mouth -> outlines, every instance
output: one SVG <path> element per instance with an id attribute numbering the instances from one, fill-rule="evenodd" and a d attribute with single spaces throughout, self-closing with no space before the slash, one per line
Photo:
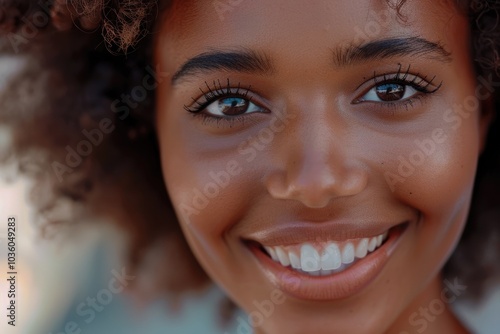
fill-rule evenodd
<path id="1" fill-rule="evenodd" d="M 379 234 L 364 237 L 341 240 L 317 240 L 278 245 L 270 245 L 253 240 L 244 241 L 250 250 L 256 257 L 260 266 L 264 273 L 274 285 L 293 296 L 301 299 L 318 300 L 328 300 L 344 298 L 357 293 L 377 277 L 387 262 L 410 223 L 406 222 L 395 226 Z"/>
<path id="2" fill-rule="evenodd" d="M 297 272 L 312 276 L 326 276 L 342 272 L 380 247 L 387 239 L 389 232 L 388 230 L 382 234 L 368 238 L 351 239 L 346 241 L 308 242 L 296 245 L 286 246 L 260 246 L 262 250 L 274 261 Z"/>

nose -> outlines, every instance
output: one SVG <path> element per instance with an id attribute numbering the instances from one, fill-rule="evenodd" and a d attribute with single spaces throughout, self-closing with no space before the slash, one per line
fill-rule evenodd
<path id="1" fill-rule="evenodd" d="M 361 162 L 356 159 L 356 151 L 354 142 L 347 139 L 349 135 L 344 128 L 337 132 L 325 122 L 306 122 L 310 124 L 303 124 L 301 131 L 293 130 L 296 136 L 290 136 L 285 147 L 281 147 L 280 152 L 283 158 L 280 167 L 270 171 L 265 180 L 266 187 L 270 195 L 274 198 L 300 201 L 306 206 L 312 208 L 322 208 L 327 206 L 332 200 L 355 195 L 362 192 L 366 188 L 368 181 L 368 173 Z"/>

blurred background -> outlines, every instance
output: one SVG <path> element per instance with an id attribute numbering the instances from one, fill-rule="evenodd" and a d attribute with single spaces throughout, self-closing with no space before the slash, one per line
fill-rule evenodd
<path id="1" fill-rule="evenodd" d="M 123 252 L 126 238 L 120 238 L 120 232 L 112 228 L 104 222 L 98 227 L 83 228 L 65 240 L 40 240 L 30 218 L 33 214 L 26 202 L 26 192 L 30 183 L 25 179 L 19 179 L 14 182 L 0 181 L 0 219 L 4 222 L 0 226 L 1 267 L 0 298 L 2 313 L 0 327 L 0 333 L 11 334 L 21 333 L 26 334 L 111 334 L 115 333 L 128 334 L 184 333 L 189 334 L 238 333 L 235 326 L 231 325 L 226 329 L 221 327 L 217 320 L 218 306 L 224 295 L 215 286 L 199 293 L 187 296 L 174 311 L 165 301 L 142 305 L 127 292 L 109 293 L 109 282 L 115 278 L 121 277 L 126 285 L 128 280 L 132 280 L 124 265 Z M 8 303 L 7 260 L 6 251 L 7 219 L 11 216 L 15 216 L 17 220 L 16 240 L 17 246 L 17 319 L 15 328 L 8 326 L 5 315 Z M 92 299 L 97 302 L 93 309 Z M 121 284 L 114 284 L 119 288 Z"/>
<path id="2" fill-rule="evenodd" d="M 217 321 L 218 307 L 224 296 L 218 288 L 212 287 L 193 295 L 187 295 L 174 311 L 164 299 L 154 303 L 142 303 L 126 291 L 110 293 L 109 285 L 112 280 L 117 291 L 138 277 L 128 277 L 124 252 L 126 238 L 119 230 L 104 222 L 73 229 L 64 234 L 64 238 L 45 239 L 40 237 L 39 230 L 35 224 L 36 212 L 28 203 L 31 182 L 28 178 L 19 176 L 15 165 L 1 165 L 0 170 L 0 305 L 1 313 L 0 334 L 100 334 L 199 333 L 236 333 L 235 327 L 222 328 Z M 8 217 L 15 217 L 17 222 L 16 231 L 16 327 L 8 326 L 7 309 L 9 303 L 8 292 L 10 284 L 7 280 L 7 221 Z M 22 68 L 24 60 L 20 57 L 0 56 L 0 91 L 12 75 Z M 0 154 L 6 151 L 11 141 L 9 128 L 0 127 Z"/>
<path id="3" fill-rule="evenodd" d="M 0 269 L 0 305 L 1 312 L 0 333 L 11 334 L 138 334 L 178 334 L 245 333 L 238 326 L 237 319 L 223 329 L 216 315 L 224 296 L 216 286 L 187 296 L 173 309 L 160 299 L 152 304 L 139 302 L 126 292 L 110 292 L 109 283 L 118 281 L 124 286 L 135 277 L 128 277 L 124 259 L 125 236 L 105 222 L 77 228 L 62 239 L 44 240 L 39 237 L 34 221 L 34 213 L 27 202 L 30 180 L 18 176 L 13 166 L 0 166 Z M 452 305 L 460 316 L 474 332 L 482 334 L 500 334 L 500 288 L 490 292 L 489 297 L 480 305 L 456 303 Z M 7 218 L 13 216 L 17 218 L 17 312 L 16 327 L 7 326 L 6 314 L 8 284 L 7 279 Z M 0 90 L 7 79 L 22 66 L 22 59 L 0 56 Z M 9 129 L 0 127 L 0 150 L 10 145 Z M 234 319 L 245 316 L 240 311 Z"/>

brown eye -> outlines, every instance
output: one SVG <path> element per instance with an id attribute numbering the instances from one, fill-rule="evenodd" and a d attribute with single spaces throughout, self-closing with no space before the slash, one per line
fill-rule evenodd
<path id="1" fill-rule="evenodd" d="M 249 98 L 242 97 L 236 96 L 231 97 L 223 97 L 215 100 L 211 103 L 204 109 L 205 113 L 216 116 L 221 117 L 226 117 L 237 116 L 257 112 L 267 112 L 263 108 L 251 102 Z"/>
<path id="2" fill-rule="evenodd" d="M 387 83 L 382 83 L 378 84 L 372 88 L 362 97 L 355 101 L 355 103 L 368 102 L 377 102 L 381 103 L 386 102 L 392 102 L 405 100 L 413 97 L 420 92 L 410 84 L 391 82 Z"/>
<path id="3" fill-rule="evenodd" d="M 250 102 L 244 98 L 234 97 L 224 98 L 218 101 L 218 106 L 222 114 L 231 116 L 238 115 L 242 114 L 246 112 L 249 106 Z"/>
<path id="4" fill-rule="evenodd" d="M 388 84 L 377 85 L 379 86 L 375 87 L 377 96 L 380 100 L 385 102 L 396 101 L 401 100 L 405 96 L 406 86 L 400 84 L 394 83 L 386 83 Z"/>

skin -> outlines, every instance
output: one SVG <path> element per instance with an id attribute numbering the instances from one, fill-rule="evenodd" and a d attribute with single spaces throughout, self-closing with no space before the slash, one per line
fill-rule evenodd
<path id="1" fill-rule="evenodd" d="M 255 302 L 268 301 L 276 288 L 242 240 L 250 234 L 292 221 L 307 222 L 311 227 L 328 222 L 349 221 L 352 228 L 365 227 L 373 221 L 385 222 L 387 229 L 400 222 L 410 223 L 396 249 L 377 277 L 359 291 L 347 297 L 327 300 L 306 300 L 284 293 L 284 299 L 254 332 L 260 333 L 415 333 L 424 326 L 410 321 L 413 314 L 440 297 L 443 287 L 440 271 L 458 241 L 467 217 L 477 164 L 489 120 L 488 113 L 476 106 L 452 121 L 444 115 L 454 104 L 463 105 L 467 97 L 474 96 L 477 83 L 469 53 L 468 21 L 447 1 L 407 1 L 401 12 L 408 20 L 402 21 L 385 1 L 315 1 L 254 0 L 240 2 L 220 18 L 212 1 L 177 1 L 165 14 L 158 28 L 155 57 L 159 68 L 168 77 L 157 90 L 157 125 L 166 185 L 185 236 L 198 260 L 213 280 L 221 286 L 234 301 L 248 313 L 256 310 Z M 207 92 L 205 82 L 221 81 L 224 87 L 229 79 L 232 88 L 251 86 L 252 101 L 268 112 L 246 114 L 233 123 L 212 121 L 193 116 L 183 108 L 203 99 L 200 89 Z M 371 59 L 342 66 L 335 66 L 332 50 L 382 39 L 417 36 L 442 45 L 450 54 L 448 61 L 415 54 Z M 268 74 L 221 70 L 198 72 L 172 84 L 171 79 L 187 60 L 212 49 L 234 50 L 243 48 L 266 54 L 274 66 Z M 433 80 L 433 87 L 443 83 L 436 93 L 419 95 L 411 104 L 368 101 L 353 104 L 384 79 L 372 80 L 374 75 L 396 74 L 401 67 L 405 70 L 410 66 L 412 75 Z M 414 171 L 396 182 L 401 156 L 409 159 L 410 153 L 419 149 L 414 140 L 432 139 L 435 129 L 442 129 L 434 150 Z M 229 161 L 236 161 L 238 171 L 201 209 L 193 211 L 194 189 L 202 190 L 213 180 L 210 174 L 227 171 Z M 426 333 L 467 333 L 446 305 L 446 310 L 425 322 Z M 375 21 L 368 16 L 371 11 L 389 14 L 377 32 L 360 41 L 359 31 L 370 31 L 367 24 Z M 273 139 L 267 143 L 258 140 L 259 132 L 272 127 L 272 122 L 280 112 L 286 115 L 286 124 L 273 132 Z M 255 155 L 241 152 L 241 145 L 253 145 Z"/>

